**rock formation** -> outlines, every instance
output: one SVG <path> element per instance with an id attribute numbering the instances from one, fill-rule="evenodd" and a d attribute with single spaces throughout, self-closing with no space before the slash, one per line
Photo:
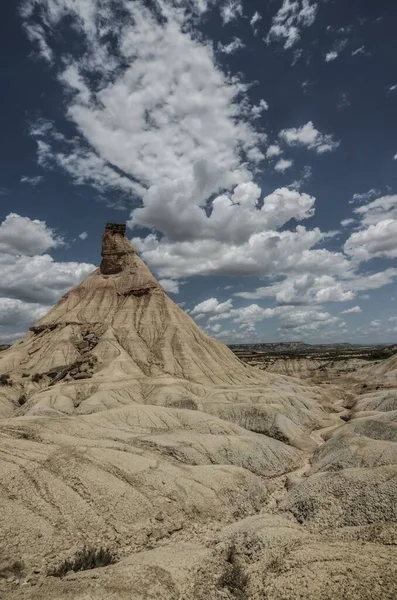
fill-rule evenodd
<path id="1" fill-rule="evenodd" d="M 397 536 L 396 521 L 397 466 L 394 400 L 382 414 L 381 402 L 374 395 L 355 412 L 350 394 L 246 366 L 223 344 L 206 336 L 167 295 L 125 237 L 125 225 L 108 224 L 104 233 L 100 268 L 67 294 L 19 342 L 0 354 L 0 593 L 10 598 L 73 600 L 197 599 L 360 599 L 396 597 Z"/>

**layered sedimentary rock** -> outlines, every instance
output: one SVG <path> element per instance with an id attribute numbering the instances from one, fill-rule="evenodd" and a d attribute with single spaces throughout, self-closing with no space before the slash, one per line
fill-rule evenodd
<path id="1" fill-rule="evenodd" d="M 382 401 L 374 394 L 347 405 L 342 391 L 310 385 L 299 380 L 245 366 L 225 345 L 208 337 L 168 296 L 125 237 L 125 225 L 108 224 L 103 235 L 101 267 L 68 293 L 18 343 L 0 354 L 0 476 L 0 592 L 11 598 L 97 600 L 164 599 L 334 599 L 394 598 L 397 592 L 395 579 L 391 574 L 397 566 L 395 521 L 396 468 L 394 403 L 391 397 L 382 416 Z"/>

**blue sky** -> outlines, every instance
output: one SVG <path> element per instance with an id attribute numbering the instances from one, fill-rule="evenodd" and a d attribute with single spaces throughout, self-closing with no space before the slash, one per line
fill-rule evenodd
<path id="1" fill-rule="evenodd" d="M 228 342 L 291 340 L 375 343 L 396 341 L 397 260 L 397 73 L 395 68 L 397 7 L 389 0 L 273 0 L 268 2 L 231 0 L 113 0 L 26 0 L 19 4 L 5 0 L 1 25 L 0 75 L 2 80 L 1 112 L 0 251 L 0 342 L 14 341 L 70 287 L 79 283 L 100 261 L 100 236 L 107 221 L 129 222 L 128 236 L 169 293 L 210 334 Z"/>

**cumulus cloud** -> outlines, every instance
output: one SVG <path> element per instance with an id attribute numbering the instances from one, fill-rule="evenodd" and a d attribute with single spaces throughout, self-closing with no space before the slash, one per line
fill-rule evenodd
<path id="1" fill-rule="evenodd" d="M 296 310 L 289 310 L 284 312 L 281 316 L 281 329 L 286 330 L 294 330 L 295 332 L 306 333 L 318 330 L 320 327 L 323 328 L 339 321 L 338 317 L 332 316 L 330 313 L 307 309 L 298 309 Z"/>
<path id="2" fill-rule="evenodd" d="M 27 217 L 23 217 L 15 213 L 10 213 L 0 225 L 0 252 L 7 254 L 18 254 L 31 256 L 64 245 L 64 241 L 62 237 L 57 235 L 54 230 L 48 227 L 44 221 L 36 220 L 32 220 Z"/>
<path id="3" fill-rule="evenodd" d="M 283 153 L 279 145 L 275 144 L 273 144 L 269 146 L 266 151 L 266 158 L 273 158 L 278 156 Z"/>
<path id="4" fill-rule="evenodd" d="M 306 27 L 310 27 L 314 23 L 317 12 L 317 3 L 309 0 L 283 0 L 282 6 L 273 18 L 271 27 L 266 39 L 267 43 L 274 41 L 279 41 L 283 43 L 285 49 L 292 48 L 299 40 L 301 36 L 301 30 Z"/>
<path id="5" fill-rule="evenodd" d="M 248 86 L 235 77 L 225 75 L 217 64 L 210 44 L 194 35 L 188 13 L 172 2 L 160 5 L 161 20 L 142 2 L 120 3 L 125 11 L 123 19 L 117 19 L 112 6 L 87 0 L 84 5 L 67 0 L 47 0 L 24 17 L 29 21 L 47 22 L 47 42 L 59 51 L 52 33 L 60 26 L 71 27 L 84 43 L 84 53 L 79 53 L 79 44 L 58 73 L 58 78 L 65 91 L 66 116 L 80 134 L 69 140 L 48 121 L 39 121 L 30 131 L 38 142 L 38 158 L 43 166 L 57 166 L 66 170 L 77 183 L 90 183 L 102 191 L 111 188 L 130 196 L 139 196 L 128 225 L 133 228 L 147 228 L 150 232 L 146 237 L 133 240 L 143 257 L 161 278 L 175 280 L 191 275 L 214 273 L 233 273 L 271 274 L 333 264 L 333 269 L 344 262 L 343 256 L 315 247 L 327 238 L 318 228 L 311 231 L 295 223 L 313 216 L 315 199 L 294 189 L 282 188 L 262 198 L 260 190 L 253 180 L 253 174 L 264 157 L 262 147 L 266 142 L 266 134 L 255 126 L 257 115 L 268 107 L 264 99 L 256 107 L 249 104 Z M 308 145 L 322 152 L 330 139 L 316 131 Z M 299 9 L 301 20 L 310 19 L 311 5 L 305 1 Z M 106 41 L 106 35 L 116 35 L 118 46 L 116 55 Z M 275 144 L 267 149 L 267 155 L 275 157 L 282 151 Z M 204 13 L 209 3 L 195 2 L 196 14 Z M 239 14 L 239 3 L 221 4 Z M 292 231 L 277 231 L 291 221 Z M 103 30 L 96 27 L 98 22 L 107 23 Z M 280 162 L 278 168 L 285 169 L 288 163 Z M 227 21 L 231 14 L 222 9 Z"/>
<path id="6" fill-rule="evenodd" d="M 17 256 L 3 253 L 0 257 L 0 266 L 2 274 L 0 281 L 0 295 L 5 297 L 19 299 L 25 302 L 38 303 L 45 305 L 53 304 L 63 294 L 78 283 L 94 270 L 95 266 L 91 264 L 72 262 L 57 262 L 48 254 L 32 256 Z"/>
<path id="7" fill-rule="evenodd" d="M 384 219 L 378 223 L 370 226 L 360 231 L 353 233 L 346 242 L 344 247 L 346 253 L 359 262 L 366 261 L 376 257 L 382 258 L 397 258 L 397 221 L 392 219 Z"/>
<path id="8" fill-rule="evenodd" d="M 274 169 L 277 171 L 283 173 L 293 165 L 293 160 L 281 159 L 275 164 Z"/>
<path id="9" fill-rule="evenodd" d="M 78 237 L 82 240 L 83 240 L 87 239 L 88 235 L 88 233 L 84 231 L 85 232 L 80 233 Z"/>
<path id="10" fill-rule="evenodd" d="M 177 281 L 170 279 L 160 279 L 159 282 L 166 292 L 176 294 L 180 293 L 179 292 L 179 284 Z"/>
<path id="11" fill-rule="evenodd" d="M 262 19 L 262 17 L 258 11 L 256 11 L 250 20 L 250 24 L 253 29 L 255 35 L 256 35 L 258 31 L 257 27 L 256 27 L 258 22 Z"/>
<path id="12" fill-rule="evenodd" d="M 12 333 L 8 333 L 0 328 L 0 344 L 12 344 L 17 341 L 21 339 L 25 334 L 25 332 L 21 332 L 19 331 Z"/>
<path id="13" fill-rule="evenodd" d="M 77 133 L 70 139 L 49 121 L 39 120 L 30 130 L 37 143 L 38 162 L 45 168 L 60 168 L 67 172 L 76 184 L 88 183 L 105 193 L 109 190 L 130 200 L 133 208 L 129 225 L 135 232 L 133 241 L 145 260 L 170 290 L 177 290 L 177 281 L 191 275 L 223 274 L 271 277 L 272 298 L 278 296 L 282 305 L 286 301 L 316 303 L 350 300 L 361 289 L 373 289 L 395 279 L 392 268 L 381 274 L 361 275 L 355 271 L 357 264 L 355 248 L 362 240 L 349 239 L 344 252 L 329 251 L 323 247 L 330 235 L 317 228 L 310 229 L 299 223 L 314 215 L 315 198 L 299 191 L 310 176 L 310 169 L 305 169 L 300 180 L 264 196 L 254 181 L 265 158 L 274 160 L 277 169 L 286 170 L 288 161 L 280 158 L 282 145 L 307 147 L 319 154 L 337 149 L 339 144 L 332 135 L 320 133 L 311 120 L 301 127 L 281 130 L 277 143 L 269 145 L 259 117 L 268 107 L 264 98 L 255 106 L 250 100 L 251 86 L 240 78 L 223 72 L 212 44 L 194 29 L 197 21 L 211 7 L 220 8 L 224 24 L 231 23 L 242 14 L 242 3 L 234 1 L 190 0 L 159 3 L 157 12 L 150 9 L 151 2 L 119 0 L 115 3 L 66 0 L 25 0 L 21 11 L 26 27 L 39 33 L 32 40 L 43 57 L 52 62 L 54 72 L 64 92 L 65 116 Z M 273 20 L 267 41 L 277 40 L 291 48 L 303 30 L 314 22 L 317 4 L 308 0 L 285 0 Z M 63 270 L 70 286 L 73 263 L 55 263 L 47 252 L 63 243 L 62 237 L 47 229 L 35 248 L 21 249 L 19 241 L 8 256 L 22 254 L 21 262 L 31 251 L 34 267 L 55 272 L 54 282 Z M 65 58 L 57 31 L 70 28 L 81 43 L 74 46 Z M 363 232 L 370 214 L 355 214 Z M 29 302 L 37 302 L 38 286 L 29 292 Z M 301 277 L 309 277 L 307 290 L 300 292 Z M 41 285 L 42 298 L 50 297 L 44 281 Z M 0 229 L 0 244 L 11 245 L 6 235 L 5 242 Z M 208 318 L 219 318 L 223 313 L 208 313 Z M 236 312 L 228 318 L 239 318 Z"/>
<path id="14" fill-rule="evenodd" d="M 220 52 L 228 55 L 233 54 L 238 50 L 243 48 L 246 46 L 245 45 L 240 38 L 236 37 L 234 37 L 232 41 L 228 44 L 224 45 L 220 43 L 218 45 L 218 49 Z"/>
<path id="15" fill-rule="evenodd" d="M 241 17 L 243 13 L 243 9 L 242 5 L 241 0 L 228 0 L 221 6 L 220 11 L 223 24 L 227 24 L 235 20 L 239 17 Z"/>
<path id="16" fill-rule="evenodd" d="M 370 327 L 376 329 L 380 327 L 381 327 L 381 321 L 379 320 L 374 320 L 370 323 Z"/>
<path id="17" fill-rule="evenodd" d="M 355 193 L 352 198 L 349 202 L 349 204 L 365 203 L 381 195 L 381 194 L 380 190 L 374 189 L 370 189 L 369 191 L 362 193 Z"/>
<path id="18" fill-rule="evenodd" d="M 65 292 L 76 285 L 95 269 L 94 265 L 74 262 L 56 262 L 46 251 L 65 245 L 64 239 L 60 237 L 43 221 L 31 219 L 11 212 L 0 225 L 0 268 L 2 275 L 0 279 L 0 327 L 16 328 L 24 325 L 28 326 L 45 314 L 49 308 Z M 1 332 L 0 338 L 4 340 L 6 335 L 14 336 L 15 332 Z"/>
<path id="19" fill-rule="evenodd" d="M 321 304 L 327 302 L 342 302 L 352 300 L 355 294 L 352 290 L 346 289 L 344 283 L 338 281 L 333 277 L 329 275 L 314 275 L 310 273 L 305 273 L 298 276 L 290 276 L 277 283 L 266 286 L 260 287 L 251 292 L 237 292 L 234 296 L 250 299 L 274 298 L 279 305 L 294 305 Z"/>
<path id="20" fill-rule="evenodd" d="M 331 62 L 335 60 L 338 56 L 338 52 L 334 51 L 329 51 L 325 56 L 325 61 L 327 62 Z"/>
<path id="21" fill-rule="evenodd" d="M 279 282 L 260 287 L 250 292 L 238 292 L 233 295 L 243 298 L 254 300 L 272 298 L 280 305 L 318 305 L 329 302 L 344 302 L 352 300 L 361 292 L 378 289 L 394 282 L 397 278 L 397 269 L 391 268 L 378 272 L 367 274 L 358 274 L 353 271 L 351 265 L 339 263 L 340 268 L 336 270 L 336 275 L 313 274 L 313 268 L 300 275 L 292 274 L 288 275 Z M 323 271 L 331 270 L 329 266 L 324 266 Z"/>
<path id="22" fill-rule="evenodd" d="M 215 298 L 211 298 L 195 306 L 191 313 L 198 320 L 208 317 L 208 329 L 212 331 L 220 331 L 220 321 L 231 320 L 237 328 L 254 331 L 256 325 L 265 319 L 272 317 L 278 312 L 274 309 L 270 308 L 264 308 L 256 304 L 252 304 L 248 306 L 237 308 L 233 308 L 232 300 L 230 299 L 224 302 L 220 302 Z"/>
<path id="23" fill-rule="evenodd" d="M 298 128 L 285 129 L 279 132 L 279 137 L 290 146 L 302 146 L 312 150 L 315 150 L 317 154 L 322 154 L 331 151 L 336 150 L 340 144 L 340 142 L 334 140 L 332 135 L 320 133 L 315 127 L 312 121 L 309 122 Z"/>
<path id="24" fill-rule="evenodd" d="M 186 21 L 180 22 L 180 12 L 170 4 L 163 6 L 163 21 L 159 21 L 142 2 L 121 3 L 126 11 L 125 19 L 119 22 L 110 7 L 88 0 L 84 5 L 66 0 L 48 0 L 40 8 L 41 17 L 55 29 L 66 18 L 85 43 L 85 54 L 68 58 L 68 65 L 57 76 L 67 93 L 67 117 L 81 133 L 81 137 L 68 140 L 56 140 L 50 127 L 32 130 L 32 134 L 40 137 L 38 150 L 41 165 L 54 164 L 66 170 L 77 183 L 88 182 L 103 190 L 110 186 L 143 197 L 150 186 L 180 181 L 193 185 L 198 204 L 204 204 L 208 196 L 218 189 L 230 187 L 251 178 L 246 160 L 255 164 L 264 158 L 260 148 L 264 136 L 255 130 L 245 117 L 246 103 L 240 102 L 248 87 L 236 78 L 227 76 L 217 67 L 210 44 L 200 42 L 183 29 Z M 117 30 L 119 55 L 115 56 L 102 38 L 109 32 L 115 35 Z M 98 20 L 109 23 L 102 33 L 96 26 Z M 98 88 L 92 85 L 91 73 L 102 82 Z M 228 3 L 223 7 L 226 12 L 236 3 Z"/>
<path id="25" fill-rule="evenodd" d="M 342 228 L 343 227 L 347 227 L 355 223 L 355 219 L 353 218 L 348 218 L 341 221 Z"/>
<path id="26" fill-rule="evenodd" d="M 13 298 L 8 298 L 0 297 L 0 326 L 14 326 L 16 323 L 19 326 L 29 324 L 39 319 L 49 310 L 50 306 L 41 305 L 36 303 L 29 303 Z"/>
<path id="27" fill-rule="evenodd" d="M 333 46 L 332 50 L 326 54 L 325 59 L 326 62 L 331 62 L 335 60 L 339 56 L 346 46 L 348 41 L 347 39 L 343 39 L 341 40 L 337 40 Z"/>
<path id="28" fill-rule="evenodd" d="M 358 262 L 367 261 L 375 257 L 392 259 L 397 257 L 397 195 L 383 196 L 365 204 L 355 208 L 354 212 L 360 220 L 360 230 L 351 234 L 344 246 L 345 252 Z"/>
<path id="29" fill-rule="evenodd" d="M 340 314 L 346 314 L 361 313 L 362 311 L 362 309 L 358 306 L 354 306 L 354 307 L 347 309 L 341 312 Z"/>
<path id="30" fill-rule="evenodd" d="M 267 102 L 263 99 L 262 98 L 257 106 L 253 106 L 251 110 L 251 114 L 254 119 L 259 118 L 261 114 L 269 109 L 269 106 Z"/>
<path id="31" fill-rule="evenodd" d="M 228 300 L 220 303 L 216 298 L 209 298 L 194 307 L 191 312 L 192 315 L 204 314 L 211 315 L 218 315 L 224 313 L 228 313 L 232 307 L 232 300 Z"/>

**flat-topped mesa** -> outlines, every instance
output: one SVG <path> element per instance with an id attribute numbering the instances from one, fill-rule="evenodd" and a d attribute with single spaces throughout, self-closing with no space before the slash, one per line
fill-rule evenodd
<path id="1" fill-rule="evenodd" d="M 112 223 L 107 223 L 102 239 L 102 249 L 101 253 L 102 259 L 100 267 L 100 272 L 105 275 L 108 275 L 120 273 L 123 269 L 125 265 L 124 257 L 128 254 L 136 253 L 136 251 L 125 236 L 126 226 L 125 224 Z"/>

